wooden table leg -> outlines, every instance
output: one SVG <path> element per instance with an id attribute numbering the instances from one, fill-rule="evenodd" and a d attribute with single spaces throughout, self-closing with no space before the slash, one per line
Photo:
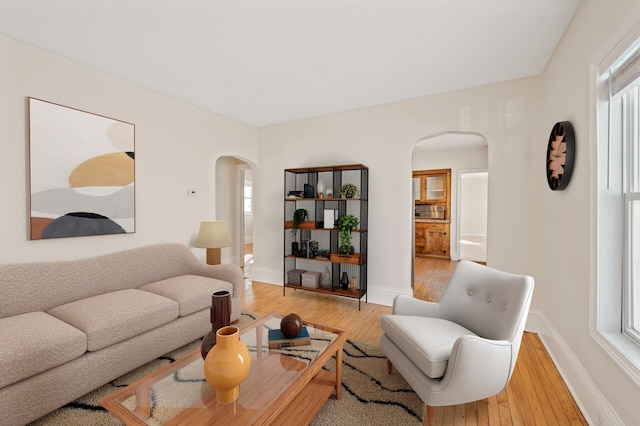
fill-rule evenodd
<path id="1" fill-rule="evenodd" d="M 145 420 L 150 417 L 151 413 L 151 394 L 150 387 L 144 387 L 136 390 L 136 406 L 133 412 L 139 419 Z"/>

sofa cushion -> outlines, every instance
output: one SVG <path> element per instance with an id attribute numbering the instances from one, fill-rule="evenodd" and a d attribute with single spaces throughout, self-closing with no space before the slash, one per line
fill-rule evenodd
<path id="1" fill-rule="evenodd" d="M 79 330 L 54 317 L 43 312 L 33 312 L 0 319 L 0 388 L 4 387 L 77 358 L 86 352 L 87 344 L 87 336 Z"/>
<path id="2" fill-rule="evenodd" d="M 385 333 L 424 374 L 431 378 L 439 378 L 444 375 L 453 345 L 458 338 L 465 335 L 475 335 L 474 333 L 459 325 L 443 319 L 417 316 L 394 315 L 384 315 L 381 319 L 381 327 Z"/>
<path id="3" fill-rule="evenodd" d="M 179 316 L 185 316 L 201 310 L 211 307 L 211 296 L 213 292 L 225 290 L 233 294 L 233 288 L 232 284 L 226 281 L 195 275 L 183 275 L 148 284 L 138 288 L 140 290 L 147 291 L 167 298 L 173 300 L 179 304 L 180 309 Z"/>
<path id="4" fill-rule="evenodd" d="M 179 308 L 176 302 L 158 295 L 134 289 L 126 289 L 83 299 L 50 309 L 48 313 L 86 333 L 88 340 L 87 351 L 96 351 L 153 329 L 169 322 L 178 317 Z"/>

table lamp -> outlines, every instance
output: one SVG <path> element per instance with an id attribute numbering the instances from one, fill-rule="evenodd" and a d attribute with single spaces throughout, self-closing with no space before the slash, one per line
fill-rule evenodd
<path id="1" fill-rule="evenodd" d="M 199 233 L 196 243 L 196 248 L 207 248 L 206 257 L 206 263 L 212 265 L 216 265 L 221 263 L 221 248 L 232 245 L 227 227 L 224 221 L 205 221 L 201 223 Z"/>

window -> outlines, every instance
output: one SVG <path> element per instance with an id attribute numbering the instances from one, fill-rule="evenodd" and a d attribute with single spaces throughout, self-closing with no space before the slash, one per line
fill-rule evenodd
<path id="1" fill-rule="evenodd" d="M 640 159 L 638 154 L 640 121 L 640 100 L 639 96 L 640 80 L 640 75 L 621 90 L 611 99 L 612 105 L 617 111 L 616 124 L 621 127 L 616 133 L 621 135 L 618 141 L 612 140 L 611 143 L 617 143 L 621 145 L 621 166 L 622 171 L 621 194 L 623 210 L 621 220 L 623 227 L 623 299 L 623 316 L 622 331 L 638 344 L 640 344 L 640 280 L 637 269 L 640 246 L 640 187 L 638 178 Z"/>
<path id="2" fill-rule="evenodd" d="M 252 214 L 252 194 L 253 190 L 252 183 L 253 182 L 245 180 L 244 187 L 244 213 L 247 214 Z"/>
<path id="3" fill-rule="evenodd" d="M 598 110 L 599 125 L 598 144 L 598 312 L 597 325 L 600 332 L 634 363 L 636 369 L 640 369 L 640 293 L 640 43 L 636 43 L 615 62 L 600 78 L 599 85 L 603 95 Z M 629 355 L 629 341 L 635 345 L 635 354 Z"/>

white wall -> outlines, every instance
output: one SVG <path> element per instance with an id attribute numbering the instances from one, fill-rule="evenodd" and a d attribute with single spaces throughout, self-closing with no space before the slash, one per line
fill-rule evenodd
<path id="1" fill-rule="evenodd" d="M 537 78 L 520 80 L 315 118 L 260 129 L 260 168 L 255 177 L 256 186 L 253 279 L 281 284 L 283 274 L 282 187 L 284 169 L 291 167 L 362 163 L 370 167 L 368 277 L 370 302 L 389 304 L 397 293 L 411 293 L 411 231 L 413 224 L 411 182 L 413 146 L 425 138 L 448 131 L 477 132 L 487 138 L 490 195 L 489 230 L 493 246 L 488 259 L 490 265 L 513 272 L 532 273 L 532 259 L 538 251 L 534 244 L 523 245 L 521 250 L 514 250 L 511 240 L 533 241 L 532 226 L 522 226 L 532 222 L 528 157 L 533 153 L 532 135 L 537 121 Z M 469 113 L 470 121 L 461 121 L 460 117 Z"/>
<path id="2" fill-rule="evenodd" d="M 488 174 L 484 172 L 482 173 L 463 173 L 460 179 L 460 190 L 461 194 L 460 209 L 460 235 L 468 235 L 487 236 L 487 228 Z"/>
<path id="3" fill-rule="evenodd" d="M 2 147 L 0 158 L 0 192 L 2 196 L 0 212 L 0 262 L 4 263 L 82 258 L 132 247 L 161 242 L 177 242 L 193 247 L 201 220 L 215 219 L 215 165 L 217 157 L 232 154 L 257 161 L 257 130 L 252 127 L 204 110 L 13 40 L 0 35 L 0 143 Z M 27 134 L 26 99 L 27 95 L 135 124 L 136 147 L 136 230 L 134 234 L 83 237 L 29 241 L 27 230 Z M 198 197 L 187 197 L 187 188 L 198 189 Z M 194 249 L 194 253 L 204 260 L 204 249 Z"/>
<path id="4" fill-rule="evenodd" d="M 595 75 L 591 73 L 591 66 L 597 64 L 613 48 L 623 48 L 619 43 L 633 25 L 640 22 L 640 2 L 636 0 L 602 1 L 583 1 L 572 22 L 541 78 L 540 93 L 540 121 L 534 132 L 536 147 L 532 154 L 529 167 L 537 171 L 532 196 L 536 198 L 535 223 L 540 259 L 535 269 L 536 283 L 534 305 L 540 316 L 542 338 L 581 404 L 584 412 L 593 424 L 637 424 L 640 417 L 640 384 L 632 379 L 596 341 L 593 326 L 596 305 L 594 280 L 596 267 L 595 236 L 595 173 L 597 166 L 594 156 L 596 139 L 595 100 Z M 554 123 L 565 120 L 572 121 L 576 136 L 576 160 L 570 185 L 563 191 L 550 191 L 542 174 L 549 134 Z M 600 283 L 606 286 L 620 283 Z"/>

